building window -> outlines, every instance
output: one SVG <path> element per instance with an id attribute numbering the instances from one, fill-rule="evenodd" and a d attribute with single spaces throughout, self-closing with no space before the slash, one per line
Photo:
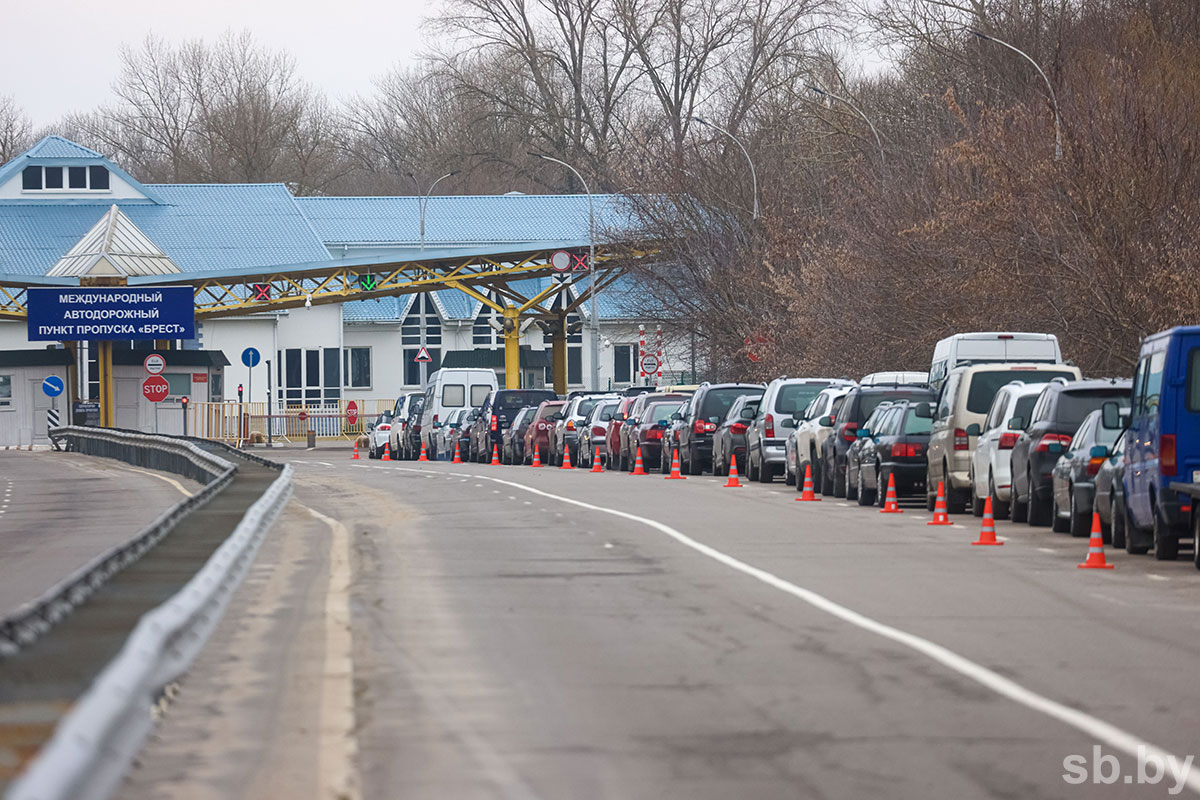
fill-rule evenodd
<path id="1" fill-rule="evenodd" d="M 614 345 L 614 383 L 632 383 L 638 354 L 638 345 L 634 344 Z"/>
<path id="2" fill-rule="evenodd" d="M 27 191 L 53 190 L 58 191 L 108 191 L 110 187 L 109 171 L 103 165 L 61 167 L 59 166 L 27 166 L 22 173 L 22 190 Z"/>
<path id="3" fill-rule="evenodd" d="M 0 408 L 10 407 L 12 400 L 12 375 L 0 375 Z"/>
<path id="4" fill-rule="evenodd" d="M 405 380 L 405 385 L 412 386 L 423 386 L 421 371 L 422 362 L 414 361 L 419 353 L 419 348 L 404 348 L 403 353 Z M 432 360 L 426 363 L 427 375 L 440 368 L 441 359 L 439 348 L 426 348 Z"/>
<path id="5" fill-rule="evenodd" d="M 168 392 L 169 396 L 178 397 L 190 395 L 191 389 L 191 373 L 164 373 L 163 377 L 167 380 L 169 388 Z M 247 398 L 248 401 L 252 401 L 252 398 Z"/>
<path id="6" fill-rule="evenodd" d="M 372 349 L 368 346 L 346 347 L 343 362 L 343 376 L 345 388 L 362 389 L 370 389 L 372 385 L 372 368 L 371 359 Z"/>
<path id="7" fill-rule="evenodd" d="M 323 362 L 323 377 L 324 397 L 325 403 L 337 402 L 341 397 L 342 379 L 342 371 L 340 363 L 341 350 L 337 348 L 323 348 L 322 354 Z"/>
<path id="8" fill-rule="evenodd" d="M 567 381 L 569 385 L 577 385 L 582 384 L 582 347 L 577 347 L 569 346 L 567 353 Z"/>

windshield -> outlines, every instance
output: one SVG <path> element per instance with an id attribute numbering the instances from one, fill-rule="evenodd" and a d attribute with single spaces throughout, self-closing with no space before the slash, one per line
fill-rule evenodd
<path id="1" fill-rule="evenodd" d="M 737 398 L 744 395 L 752 395 L 760 398 L 764 390 L 760 387 L 729 387 L 709 390 L 704 396 L 701 404 L 699 416 L 705 419 L 715 417 L 723 419 Z"/>
<path id="2" fill-rule="evenodd" d="M 777 395 L 774 408 L 774 412 L 789 415 L 798 414 L 804 410 L 809 404 L 827 385 L 819 383 L 807 383 L 803 384 L 788 384 L 781 387 Z"/>
<path id="3" fill-rule="evenodd" d="M 1000 388 L 1014 380 L 1020 380 L 1027 384 L 1037 384 L 1046 383 L 1057 377 L 1063 377 L 1069 380 L 1076 380 L 1074 372 L 1047 370 L 997 370 L 977 372 L 972 376 L 966 404 L 969 412 L 986 414 Z"/>
<path id="4" fill-rule="evenodd" d="M 526 406 L 535 406 L 544 401 L 555 399 L 555 393 L 547 391 L 530 390 L 526 391 L 516 390 L 506 390 L 497 394 L 494 404 L 494 408 L 506 410 L 517 409 Z"/>
<path id="5" fill-rule="evenodd" d="M 1056 421 L 1066 427 L 1074 429 L 1079 427 L 1087 415 L 1093 411 L 1100 409 L 1103 403 L 1111 400 L 1123 404 L 1128 404 L 1130 400 L 1130 389 L 1111 389 L 1066 391 L 1061 392 L 1055 409 Z"/>

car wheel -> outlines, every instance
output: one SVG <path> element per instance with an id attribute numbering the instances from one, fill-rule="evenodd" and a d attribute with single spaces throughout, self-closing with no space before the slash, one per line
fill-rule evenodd
<path id="1" fill-rule="evenodd" d="M 866 506 L 870 505 L 872 500 L 864 486 L 863 481 L 863 471 L 860 465 L 857 475 L 855 494 L 858 506 Z"/>
<path id="2" fill-rule="evenodd" d="M 1197 569 L 1200 570 L 1200 514 L 1192 513 L 1192 521 L 1191 530 L 1194 542 L 1197 543 L 1194 547 L 1195 552 L 1194 561 Z"/>
<path id="3" fill-rule="evenodd" d="M 692 452 L 688 460 L 690 474 L 694 476 L 702 474 L 703 468 L 703 463 L 696 452 Z"/>
<path id="4" fill-rule="evenodd" d="M 785 463 L 784 469 L 785 485 L 792 486 L 797 483 L 797 472 L 788 470 L 788 464 Z"/>
<path id="5" fill-rule="evenodd" d="M 748 451 L 747 458 L 747 479 L 753 482 L 758 480 L 758 472 L 754 458 Z"/>
<path id="6" fill-rule="evenodd" d="M 1010 515 L 1011 521 L 1015 523 L 1022 523 L 1027 521 L 1028 513 L 1028 503 L 1020 501 L 1015 483 L 1011 484 Z M 1015 475 L 1010 464 L 1010 475 Z"/>
<path id="7" fill-rule="evenodd" d="M 1090 535 L 1091 529 L 1091 516 L 1087 514 L 1083 514 L 1078 511 L 1075 495 L 1073 487 L 1069 487 L 1070 497 L 1070 506 L 1069 531 L 1072 536 L 1080 538 Z"/>
<path id="8" fill-rule="evenodd" d="M 1139 531 L 1135 528 L 1127 510 L 1122 501 L 1121 506 L 1121 515 L 1125 540 L 1125 549 L 1127 553 L 1135 555 L 1142 555 L 1147 553 L 1151 549 L 1149 545 L 1142 544 L 1140 540 Z"/>
<path id="9" fill-rule="evenodd" d="M 978 497 L 976 490 L 976 484 L 973 472 L 970 476 L 970 486 L 972 513 L 974 517 L 982 517 L 984 512 L 985 499 Z"/>
<path id="10" fill-rule="evenodd" d="M 943 463 L 943 479 L 945 486 L 946 501 L 948 514 L 961 514 L 965 512 L 967 503 L 969 496 L 967 491 L 954 489 L 950 482 L 948 464 Z"/>
<path id="11" fill-rule="evenodd" d="M 875 504 L 881 509 L 886 506 L 886 488 L 890 473 L 886 473 L 880 465 L 877 469 L 876 487 L 874 495 Z"/>
<path id="12" fill-rule="evenodd" d="M 857 484 L 852 485 L 850 477 L 850 470 L 849 461 L 847 461 L 844 484 L 844 497 L 848 500 L 853 500 L 857 498 Z"/>
<path id="13" fill-rule="evenodd" d="M 1051 505 L 1051 525 L 1052 531 L 1061 533 L 1070 531 L 1072 527 L 1071 518 L 1070 514 L 1073 514 L 1073 504 L 1068 510 L 1068 517 L 1064 518 L 1061 513 L 1061 510 L 1058 504 L 1057 493 L 1054 493 Z"/>
<path id="14" fill-rule="evenodd" d="M 994 481 L 994 476 L 989 472 L 989 493 L 992 500 L 992 505 L 993 515 L 995 519 L 1005 519 L 1009 513 L 1009 503 L 999 500 Z"/>
<path id="15" fill-rule="evenodd" d="M 843 476 L 842 480 L 837 480 L 836 475 L 836 463 L 830 471 L 835 477 L 833 479 L 833 496 L 836 498 L 845 498 L 847 490 L 846 482 L 847 478 Z M 848 474 L 848 464 L 846 469 Z"/>
<path id="16" fill-rule="evenodd" d="M 1109 525 L 1111 544 L 1114 548 L 1126 549 L 1128 544 L 1126 536 L 1126 528 L 1124 511 L 1117 501 L 1115 495 L 1110 497 L 1110 514 L 1111 520 Z"/>
<path id="17" fill-rule="evenodd" d="M 833 476 L 833 472 L 823 460 L 820 464 L 818 483 L 820 487 L 820 491 L 823 496 L 833 496 L 835 491 Z"/>
<path id="18" fill-rule="evenodd" d="M 774 474 L 773 467 L 769 464 L 765 463 L 760 457 L 758 469 L 758 479 L 760 483 L 769 484 L 773 482 Z"/>
<path id="19" fill-rule="evenodd" d="M 932 474 L 927 467 L 926 484 L 926 512 L 934 512 L 936 505 L 936 492 L 935 483 L 933 479 Z"/>
<path id="20" fill-rule="evenodd" d="M 1178 558 L 1179 542 L 1178 538 L 1171 534 L 1156 505 L 1152 503 L 1153 519 L 1153 534 L 1155 559 L 1159 561 L 1174 561 Z"/>
<path id="21" fill-rule="evenodd" d="M 1045 502 L 1039 502 L 1035 494 L 1031 478 L 1027 488 L 1027 522 L 1030 526 L 1037 527 L 1041 527 L 1045 526 L 1050 522 L 1047 518 L 1050 513 L 1050 509 Z"/>

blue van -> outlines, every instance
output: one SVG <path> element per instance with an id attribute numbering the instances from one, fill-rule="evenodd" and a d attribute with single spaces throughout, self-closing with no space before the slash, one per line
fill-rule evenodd
<path id="1" fill-rule="evenodd" d="M 1153 545 L 1156 560 L 1173 560 L 1177 557 L 1180 537 L 1190 537 L 1191 500 L 1188 496 L 1179 496 L 1168 487 L 1171 482 L 1200 482 L 1200 326 L 1175 327 L 1148 337 L 1143 342 L 1134 377 L 1130 425 L 1126 437 L 1124 486 L 1128 521 L 1126 547 L 1132 553 L 1145 552 Z"/>

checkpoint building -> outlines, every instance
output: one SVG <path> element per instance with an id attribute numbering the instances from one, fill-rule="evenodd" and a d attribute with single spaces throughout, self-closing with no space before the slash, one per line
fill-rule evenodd
<path id="1" fill-rule="evenodd" d="M 186 359 L 206 366 L 173 371 L 166 406 L 188 397 L 193 404 L 237 400 L 236 386 L 247 386 L 246 402 L 267 400 L 267 364 L 252 371 L 242 364 L 241 352 L 252 346 L 270 363 L 272 400 L 276 407 L 334 405 L 355 399 L 367 415 L 420 386 L 438 366 L 496 367 L 503 386 L 508 366 L 504 346 L 515 338 L 512 322 L 519 326 L 520 386 L 554 385 L 553 338 L 565 353 L 565 388 L 586 388 L 592 366 L 586 339 L 593 304 L 585 297 L 594 275 L 603 288 L 598 293 L 601 344 L 597 366 L 600 388 L 618 388 L 639 382 L 638 321 L 630 311 L 631 281 L 620 275 L 556 273 L 538 254 L 561 250 L 587 254 L 589 211 L 587 195 L 533 195 L 402 197 L 294 197 L 285 184 L 142 184 L 101 153 L 52 135 L 0 168 L 0 293 L 0 352 L 77 346 L 69 342 L 30 341 L 25 320 L 9 311 L 23 307 L 13 295 L 29 285 L 77 285 L 82 281 L 122 275 L 129 285 L 166 286 L 185 281 L 196 288 L 196 333 L 191 339 L 113 342 L 113 350 L 203 351 Z M 99 397 L 102 347 L 81 340 L 70 382 L 71 400 L 89 401 Z M 621 196 L 595 194 L 595 230 L 619 230 L 631 224 Z M 24 374 L 18 383 L 0 369 L 0 414 L 34 406 L 34 399 L 12 397 L 35 386 Z M 145 409 L 124 418 L 130 427 L 145 427 Z M 356 295 L 393 285 L 395 293 L 355 300 Z M 142 356 L 132 353 L 105 363 L 140 363 Z M 511 307 L 529 307 L 542 314 L 518 317 Z M 681 371 L 666 355 L 663 374 Z M 436 277 L 426 261 L 444 265 Z M 470 267 L 446 267 L 457 259 Z"/>

